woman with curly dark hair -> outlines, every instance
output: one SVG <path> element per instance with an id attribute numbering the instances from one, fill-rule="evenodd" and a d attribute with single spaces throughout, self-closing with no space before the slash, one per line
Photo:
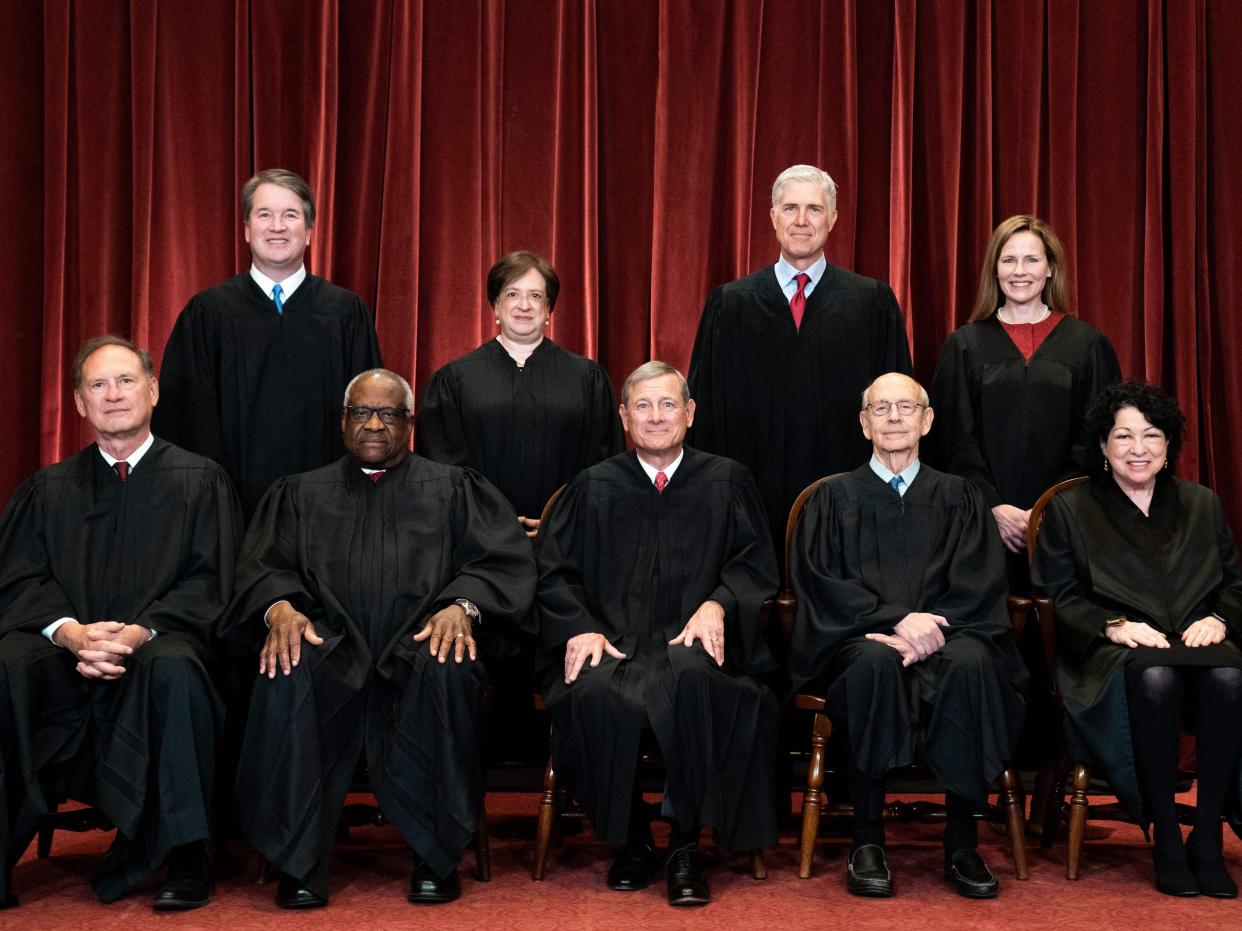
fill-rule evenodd
<path id="1" fill-rule="evenodd" d="M 1107 778 L 1121 802 L 1140 825 L 1154 827 L 1153 857 L 1157 890 L 1170 895 L 1232 898 L 1238 894 L 1222 858 L 1221 815 L 1230 787 L 1238 787 L 1242 731 L 1242 577 L 1236 545 L 1216 494 L 1203 486 L 1174 477 L 1172 470 L 1186 426 L 1176 400 L 1148 383 L 1130 381 L 1103 389 L 1084 419 L 1084 437 L 1097 454 L 1089 461 L 1090 481 L 1057 495 L 1047 506 L 1035 556 L 1032 580 L 1055 601 L 1058 630 L 1057 680 L 1065 705 L 1069 749 Z M 1179 727 L 1184 720 L 1197 737 L 1198 797 L 1194 828 L 1184 842 L 1174 803 Z"/>

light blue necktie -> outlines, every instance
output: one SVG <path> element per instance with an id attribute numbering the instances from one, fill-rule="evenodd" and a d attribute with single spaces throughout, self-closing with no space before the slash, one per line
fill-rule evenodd
<path id="1" fill-rule="evenodd" d="M 283 315 L 283 303 L 282 298 L 283 288 L 281 284 L 277 283 L 272 287 L 272 297 L 279 315 Z"/>
<path id="2" fill-rule="evenodd" d="M 904 481 L 903 477 L 900 475 L 895 475 L 889 482 L 892 489 L 900 494 L 900 488 Z"/>

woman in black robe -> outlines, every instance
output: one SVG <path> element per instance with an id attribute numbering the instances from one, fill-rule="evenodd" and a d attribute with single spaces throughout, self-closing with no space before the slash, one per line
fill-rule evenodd
<path id="1" fill-rule="evenodd" d="M 1067 738 L 1072 753 L 1106 777 L 1127 811 L 1144 827 L 1153 823 L 1156 888 L 1169 895 L 1235 897 L 1238 889 L 1222 862 L 1221 814 L 1231 788 L 1236 792 L 1242 737 L 1242 575 L 1237 550 L 1217 497 L 1204 486 L 1174 478 L 1169 467 L 1181 444 L 1185 423 L 1175 400 L 1149 384 L 1128 382 L 1104 389 L 1087 412 L 1083 436 L 1099 450 L 1088 463 L 1092 480 L 1060 494 L 1049 503 L 1040 533 L 1033 572 L 1035 584 L 1054 599 L 1058 626 L 1057 680 L 1065 703 Z M 1194 827 L 1184 843 L 1174 803 L 1179 727 L 1183 720 L 1196 735 L 1198 788 Z"/>
<path id="2" fill-rule="evenodd" d="M 417 453 L 435 461 L 474 468 L 500 489 L 514 507 L 520 522 L 532 537 L 549 495 L 584 469 L 624 449 L 614 390 L 606 372 L 599 364 L 561 348 L 544 336 L 559 290 L 559 279 L 550 262 L 533 252 L 519 251 L 503 256 L 488 272 L 487 291 L 500 331 L 496 338 L 436 371 L 425 390 L 417 414 L 415 438 Z"/>
<path id="3" fill-rule="evenodd" d="M 1004 220 L 993 232 L 981 268 L 978 296 L 967 324 L 948 336 L 933 379 L 931 394 L 937 422 L 932 460 L 942 470 L 963 476 L 978 486 L 992 511 L 1007 551 L 1011 590 L 1025 592 L 1028 586 L 1027 558 L 1024 552 L 1030 509 L 1045 489 L 1060 479 L 1083 471 L 1082 454 L 1074 448 L 1086 408 L 1102 388 L 1121 379 L 1114 348 L 1100 331 L 1072 316 L 1068 291 L 1068 272 L 1064 250 L 1052 229 L 1036 217 L 1021 215 Z"/>

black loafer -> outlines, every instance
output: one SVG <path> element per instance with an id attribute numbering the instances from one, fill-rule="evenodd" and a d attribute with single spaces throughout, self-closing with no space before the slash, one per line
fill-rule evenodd
<path id="1" fill-rule="evenodd" d="M 158 911 L 183 911 L 206 906 L 212 900 L 213 884 L 205 844 L 195 843 L 174 849 L 170 855 L 167 876 L 154 893 L 153 908 Z"/>
<path id="2" fill-rule="evenodd" d="M 884 848 L 876 844 L 865 844 L 852 849 L 847 860 L 847 891 L 855 896 L 884 898 L 892 897 L 894 893 L 892 875 L 887 865 Z"/>
<path id="3" fill-rule="evenodd" d="M 618 848 L 616 855 L 607 875 L 607 885 L 611 890 L 626 892 L 638 891 L 648 886 L 659 870 L 659 860 L 652 845 L 643 844 L 638 846 L 624 845 Z"/>
<path id="4" fill-rule="evenodd" d="M 300 880 L 285 874 L 280 874 L 275 900 L 277 906 L 284 909 L 304 909 L 324 907 L 328 905 L 328 899 L 318 895 L 302 884 Z"/>
<path id="5" fill-rule="evenodd" d="M 985 899 L 997 897 L 998 892 L 997 880 L 976 849 L 962 849 L 955 852 L 945 866 L 945 877 L 950 886 L 961 896 L 974 899 Z"/>
<path id="6" fill-rule="evenodd" d="M 460 877 L 455 867 L 446 877 L 440 878 L 434 872 L 421 858 L 416 857 L 409 881 L 407 900 L 415 904 L 440 904 L 450 902 L 459 898 L 461 894 Z"/>
<path id="7" fill-rule="evenodd" d="M 688 845 L 677 850 L 670 857 L 666 868 L 667 898 L 669 906 L 684 907 L 705 905 L 710 903 L 710 894 L 707 882 L 700 865 L 696 845 Z"/>

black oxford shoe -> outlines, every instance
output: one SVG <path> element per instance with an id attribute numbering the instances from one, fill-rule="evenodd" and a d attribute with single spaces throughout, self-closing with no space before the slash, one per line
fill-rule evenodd
<path id="1" fill-rule="evenodd" d="M 627 892 L 637 891 L 646 887 L 659 871 L 659 860 L 652 845 L 644 843 L 636 846 L 624 845 L 618 848 L 616 855 L 607 875 L 607 887 L 613 890 Z"/>
<path id="2" fill-rule="evenodd" d="M 170 855 L 167 876 L 154 893 L 153 906 L 156 911 L 183 911 L 205 906 L 212 900 L 213 888 L 210 867 L 204 844 L 198 843 L 174 849 Z"/>
<path id="3" fill-rule="evenodd" d="M 876 844 L 865 844 L 853 848 L 848 856 L 846 883 L 848 892 L 855 896 L 885 898 L 894 896 L 892 875 L 887 865 L 884 848 Z"/>
<path id="4" fill-rule="evenodd" d="M 700 865 L 696 845 L 688 845 L 677 850 L 670 856 L 666 870 L 668 905 L 682 907 L 706 905 L 710 902 L 710 894 L 707 882 Z"/>
<path id="5" fill-rule="evenodd" d="M 962 849 L 955 852 L 945 866 L 946 881 L 960 896 L 977 899 L 995 898 L 999 892 L 997 880 L 976 849 Z"/>
<path id="6" fill-rule="evenodd" d="M 459 875 L 456 867 L 444 878 L 438 877 L 428 865 L 416 856 L 409 882 L 407 901 L 416 904 L 439 904 L 453 901 L 461 896 L 461 888 Z"/>
<path id="7" fill-rule="evenodd" d="M 328 905 L 328 899 L 318 895 L 302 884 L 300 880 L 282 873 L 279 879 L 275 899 L 275 903 L 278 907 L 286 909 L 304 909 L 324 907 Z"/>

